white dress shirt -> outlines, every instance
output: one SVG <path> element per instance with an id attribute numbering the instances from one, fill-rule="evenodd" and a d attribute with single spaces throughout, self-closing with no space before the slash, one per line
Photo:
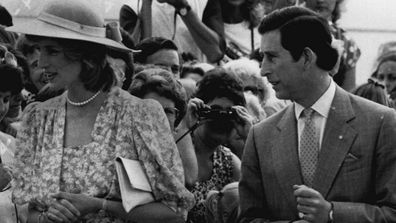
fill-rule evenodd
<path id="1" fill-rule="evenodd" d="M 319 137 L 319 150 L 320 150 L 322 143 L 324 131 L 331 105 L 335 95 L 336 85 L 332 79 L 328 89 L 324 93 L 311 107 L 315 111 L 313 114 L 313 120 L 315 127 L 320 130 L 317 133 Z M 294 101 L 295 114 L 297 122 L 298 134 L 298 150 L 300 154 L 300 137 L 304 128 L 305 124 L 304 118 L 300 117 L 304 108 L 303 106 L 295 102 Z"/>

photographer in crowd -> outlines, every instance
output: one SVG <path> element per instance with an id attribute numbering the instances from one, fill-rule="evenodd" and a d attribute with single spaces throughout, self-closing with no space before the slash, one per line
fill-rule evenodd
<path id="1" fill-rule="evenodd" d="M 232 182 L 239 180 L 240 174 L 240 162 L 239 158 L 223 145 L 228 142 L 231 132 L 235 128 L 241 137 L 246 138 L 248 132 L 252 124 L 252 118 L 245 107 L 246 102 L 243 93 L 243 88 L 240 80 L 230 73 L 225 70 L 220 68 L 216 68 L 206 73 L 203 79 L 199 82 L 195 97 L 190 100 L 188 106 L 186 120 L 181 124 L 186 124 L 189 129 L 197 128 L 193 131 L 192 136 L 198 163 L 198 180 L 190 190 L 194 194 L 195 198 L 196 204 L 189 213 L 188 222 L 205 222 L 205 209 L 204 202 L 209 191 L 212 190 L 220 190 L 226 185 Z"/>

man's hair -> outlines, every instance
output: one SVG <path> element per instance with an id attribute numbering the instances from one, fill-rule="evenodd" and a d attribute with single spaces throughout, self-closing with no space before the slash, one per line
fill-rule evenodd
<path id="1" fill-rule="evenodd" d="M 206 104 L 213 100 L 217 98 L 225 97 L 232 101 L 236 105 L 246 106 L 246 101 L 243 92 L 243 86 L 242 82 L 239 78 L 229 71 L 228 71 L 223 68 L 216 68 L 207 72 L 204 76 L 202 80 L 198 82 L 198 86 L 194 96 L 201 99 Z"/>
<path id="2" fill-rule="evenodd" d="M 165 49 L 178 51 L 178 49 L 176 45 L 172 40 L 166 39 L 162 37 L 150 37 L 143 40 L 136 45 L 134 49 L 136 50 L 140 50 L 141 51 L 135 54 L 134 55 L 135 62 L 145 64 L 148 56 L 152 55 L 157 52 Z"/>
<path id="3" fill-rule="evenodd" d="M 259 33 L 264 34 L 272 31 L 279 30 L 280 34 L 281 42 L 282 47 L 290 52 L 294 60 L 298 60 L 306 47 L 310 48 L 317 56 L 317 66 L 324 70 L 330 71 L 336 64 L 338 57 L 338 51 L 331 46 L 332 41 L 332 37 L 328 23 L 316 13 L 308 9 L 294 6 L 295 7 L 289 7 L 274 11 L 263 19 L 259 27 Z"/>
<path id="4" fill-rule="evenodd" d="M 0 64 L 0 92 L 11 92 L 12 95 L 16 95 L 20 93 L 23 87 L 22 77 L 22 73 L 21 69 L 9 64 Z"/>

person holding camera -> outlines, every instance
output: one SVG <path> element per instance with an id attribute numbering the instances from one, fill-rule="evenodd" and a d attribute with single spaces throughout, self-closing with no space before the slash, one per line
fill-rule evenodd
<path id="1" fill-rule="evenodd" d="M 252 124 L 252 118 L 245 107 L 246 102 L 243 93 L 243 88 L 240 80 L 229 72 L 221 68 L 216 68 L 206 73 L 203 79 L 199 82 L 195 96 L 189 101 L 188 105 L 186 118 L 182 124 L 186 124 L 189 129 L 195 129 L 192 133 L 192 137 L 198 163 L 198 180 L 190 190 L 194 194 L 196 203 L 192 210 L 188 213 L 188 222 L 206 222 L 205 217 L 205 209 L 204 202 L 209 191 L 212 190 L 220 190 L 226 185 L 235 181 L 239 181 L 240 173 L 240 162 L 239 158 L 223 145 L 228 142 L 231 132 L 235 128 L 240 136 L 245 139 Z"/>

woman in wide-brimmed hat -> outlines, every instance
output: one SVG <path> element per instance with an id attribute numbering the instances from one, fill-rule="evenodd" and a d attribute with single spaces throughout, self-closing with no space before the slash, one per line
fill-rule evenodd
<path id="1" fill-rule="evenodd" d="M 165 115 L 160 105 L 152 100 L 139 100 L 114 85 L 114 72 L 106 60 L 106 52 L 108 47 L 119 50 L 130 50 L 108 37 L 118 37 L 105 26 L 102 18 L 86 5 L 76 1 L 66 1 L 56 0 L 48 4 L 36 19 L 9 28 L 10 31 L 25 33 L 28 39 L 36 42 L 40 50 L 39 66 L 44 69 L 49 83 L 55 89 L 64 87 L 68 90 L 62 95 L 39 104 L 33 104 L 26 109 L 21 131 L 18 136 L 17 145 L 13 201 L 18 204 L 29 204 L 29 222 L 121 222 L 125 220 L 132 220 L 138 222 L 154 222 L 168 220 L 172 222 L 182 221 L 193 202 L 192 195 L 185 189 L 182 164 Z M 154 197 L 155 202 L 138 207 L 126 214 L 122 207 L 118 182 L 115 170 L 114 159 L 118 156 L 139 161 L 147 175 Z"/>

